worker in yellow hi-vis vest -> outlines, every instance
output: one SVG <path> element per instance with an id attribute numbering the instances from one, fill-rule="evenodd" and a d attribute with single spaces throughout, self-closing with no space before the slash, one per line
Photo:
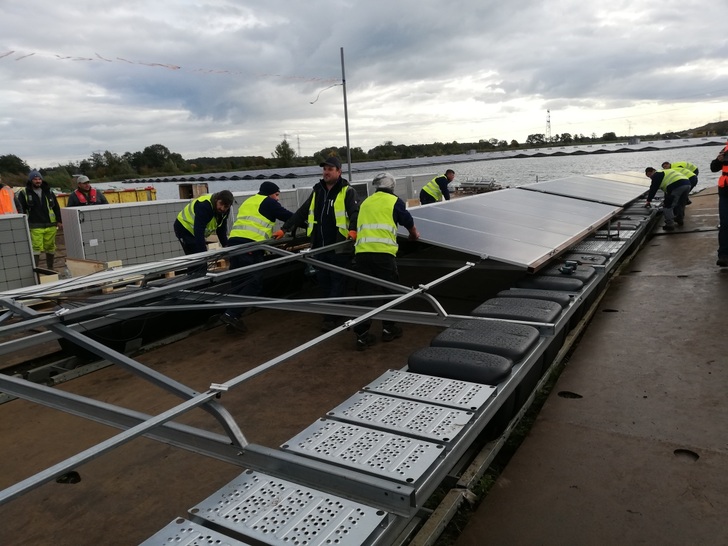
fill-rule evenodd
<path id="1" fill-rule="evenodd" d="M 448 186 L 455 178 L 455 172 L 451 169 L 447 169 L 445 174 L 434 178 L 424 186 L 420 192 L 419 198 L 422 205 L 438 202 L 442 200 L 450 200 L 450 194 Z"/>
<path id="2" fill-rule="evenodd" d="M 389 282 L 398 282 L 398 273 L 396 259 L 398 250 L 397 235 L 397 226 L 401 225 L 408 230 L 410 241 L 420 238 L 412 217 L 402 200 L 394 194 L 395 178 L 389 173 L 384 172 L 376 175 L 372 182 L 376 192 L 362 202 L 358 218 L 355 248 L 355 265 L 358 272 Z M 366 320 L 354 326 L 356 337 L 356 350 L 363 351 L 377 340 L 370 332 L 371 320 Z M 389 342 L 401 337 L 403 329 L 392 320 L 383 320 L 382 341 Z M 359 293 L 363 295 L 381 294 L 386 292 L 383 287 L 371 283 L 361 282 Z M 373 305 L 378 305 L 374 300 Z"/>
<path id="3" fill-rule="evenodd" d="M 59 204 L 48 183 L 44 181 L 40 171 L 33 170 L 29 173 L 26 187 L 19 192 L 18 197 L 23 212 L 27 215 L 36 267 L 39 263 L 40 253 L 45 251 L 47 269 L 52 270 L 54 265 L 57 229 L 62 227 Z"/>

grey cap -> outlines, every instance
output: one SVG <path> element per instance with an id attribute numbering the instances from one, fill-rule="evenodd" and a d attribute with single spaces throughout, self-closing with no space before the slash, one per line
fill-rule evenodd
<path id="1" fill-rule="evenodd" d="M 375 188 L 388 189 L 393 191 L 395 189 L 396 183 L 395 179 L 392 174 L 387 172 L 383 172 L 376 175 L 373 180 L 372 183 Z"/>
<path id="2" fill-rule="evenodd" d="M 77 184 L 88 183 L 90 182 L 90 180 L 87 176 L 83 175 L 80 175 L 76 177 L 76 182 Z"/>

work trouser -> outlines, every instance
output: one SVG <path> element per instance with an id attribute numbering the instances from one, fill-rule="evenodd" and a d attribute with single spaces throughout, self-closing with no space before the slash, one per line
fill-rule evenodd
<path id="1" fill-rule="evenodd" d="M 718 187 L 718 193 L 719 199 L 718 203 L 719 215 L 719 226 L 718 239 L 719 243 L 718 252 L 719 257 L 728 257 L 728 186 L 723 187 Z"/>
<path id="2" fill-rule="evenodd" d="M 262 290 L 262 279 L 263 275 L 262 270 L 258 269 L 238 277 L 231 281 L 231 294 L 246 296 L 258 296 Z M 264 250 L 254 250 L 250 252 L 235 255 L 230 257 L 230 270 L 238 269 L 244 267 L 260 263 L 264 260 Z M 250 239 L 234 237 L 229 239 L 228 243 L 228 247 L 254 242 Z M 238 318 L 243 314 L 244 308 L 228 308 L 225 313 L 234 318 Z"/>
<path id="3" fill-rule="evenodd" d="M 56 244 L 57 226 L 51 227 L 30 228 L 31 241 L 34 254 L 38 254 L 42 252 L 51 253 L 55 253 L 56 249 Z"/>
<path id="4" fill-rule="evenodd" d="M 362 252 L 355 255 L 355 271 L 365 274 L 378 279 L 395 283 L 398 282 L 398 271 L 395 256 L 385 253 L 376 253 Z M 382 286 L 363 281 L 358 281 L 357 290 L 357 295 L 366 295 L 387 294 L 392 293 Z M 372 320 L 366 320 L 354 326 L 354 331 L 358 336 L 370 330 Z M 392 327 L 396 324 L 394 321 L 383 321 L 383 328 L 391 331 Z M 376 307 L 382 304 L 384 300 L 378 299 L 369 302 L 369 305 Z"/>
<path id="5" fill-rule="evenodd" d="M 689 193 L 691 188 L 689 182 L 685 181 L 684 183 L 678 182 L 668 186 L 663 205 L 663 213 L 666 226 L 674 226 L 675 220 L 682 221 L 684 217 L 685 206 L 687 203 Z"/>
<path id="6" fill-rule="evenodd" d="M 346 295 L 347 281 L 347 276 L 343 274 L 322 268 L 317 267 L 314 261 L 313 265 L 316 270 L 316 277 L 322 297 L 327 298 L 342 297 Z M 351 265 L 352 253 L 339 253 L 332 251 L 315 255 L 315 260 L 342 268 L 349 269 Z M 340 318 L 335 315 L 324 315 L 324 321 L 336 321 Z"/>

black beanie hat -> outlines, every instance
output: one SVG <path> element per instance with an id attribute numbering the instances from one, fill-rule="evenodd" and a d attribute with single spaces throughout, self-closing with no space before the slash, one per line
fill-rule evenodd
<path id="1" fill-rule="evenodd" d="M 264 181 L 261 185 L 258 193 L 262 195 L 269 196 L 280 191 L 279 186 L 274 183 L 270 181 Z"/>

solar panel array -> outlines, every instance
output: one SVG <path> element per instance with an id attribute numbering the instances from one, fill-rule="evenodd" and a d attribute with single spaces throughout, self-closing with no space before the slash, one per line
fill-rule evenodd
<path id="1" fill-rule="evenodd" d="M 647 189 L 637 176 L 625 175 L 619 180 L 611 180 L 605 177 L 595 178 L 580 176 L 545 182 L 422 206 L 410 209 L 423 242 L 466 253 L 482 259 L 489 259 L 532 270 L 536 269 L 548 261 L 552 256 L 574 244 L 596 230 L 619 212 L 622 207 L 639 198 Z M 404 236 L 407 232 L 400 228 L 400 234 Z M 624 182 L 631 179 L 635 182 Z"/>

